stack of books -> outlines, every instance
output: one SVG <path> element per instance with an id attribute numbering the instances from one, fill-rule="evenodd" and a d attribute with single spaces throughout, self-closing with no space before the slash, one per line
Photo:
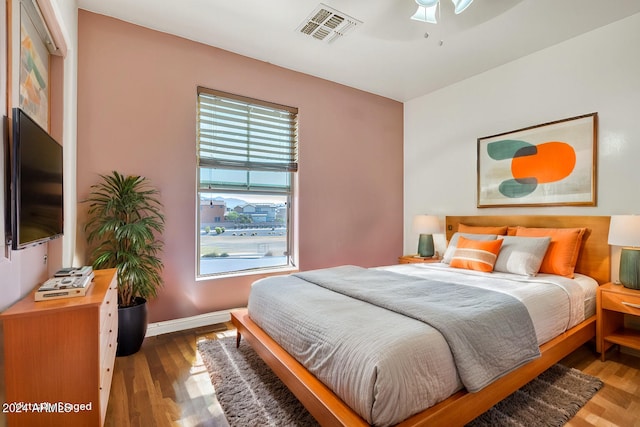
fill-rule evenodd
<path id="1" fill-rule="evenodd" d="M 94 275 L 92 267 L 88 266 L 73 268 L 65 268 L 56 272 L 53 277 L 44 282 L 35 293 L 35 301 L 41 301 L 64 298 L 84 296 L 91 285 Z"/>

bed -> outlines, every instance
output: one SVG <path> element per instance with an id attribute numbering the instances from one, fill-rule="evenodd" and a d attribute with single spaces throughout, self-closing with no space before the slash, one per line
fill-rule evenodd
<path id="1" fill-rule="evenodd" d="M 383 425 L 397 424 L 403 426 L 426 425 L 464 425 L 522 386 L 581 345 L 595 336 L 595 317 L 592 309 L 585 318 L 573 322 L 567 330 L 549 335 L 539 331 L 540 327 L 535 325 L 535 338 L 543 344 L 535 348 L 535 355 L 529 352 L 521 359 L 515 360 L 512 367 L 488 381 L 483 380 L 478 383 L 461 382 L 460 378 L 467 376 L 464 366 L 458 369 L 460 374 L 448 381 L 426 377 L 425 383 L 439 390 L 434 402 L 423 402 L 419 410 L 412 409 L 408 417 L 396 414 L 387 416 L 386 409 L 376 411 L 384 415 L 381 419 L 366 407 L 345 394 L 344 388 L 358 390 L 358 386 L 342 386 L 339 379 L 325 378 L 325 372 L 316 366 L 310 367 L 323 381 L 310 372 L 298 359 L 309 366 L 303 351 L 307 344 L 295 337 L 295 325 L 281 333 L 266 321 L 262 313 L 254 307 L 254 320 L 246 309 L 232 313 L 232 320 L 238 331 L 238 345 L 242 336 L 255 350 L 322 425 L 370 425 L 366 420 Z M 446 218 L 446 240 L 451 240 L 461 224 L 468 227 L 509 226 L 556 228 L 560 229 L 579 227 L 586 229 L 575 268 L 576 275 L 592 278 L 596 285 L 609 281 L 609 249 L 607 243 L 609 216 L 451 216 Z M 398 332 L 418 328 L 416 333 L 424 333 L 415 324 L 415 318 L 407 321 L 381 314 L 371 324 L 387 341 Z M 428 273 L 425 265 L 406 265 L 380 268 L 385 280 L 394 280 L 394 273 L 414 278 L 423 286 L 422 275 L 449 274 L 445 272 Z M 344 320 L 333 320 L 350 324 L 355 332 L 361 320 L 351 308 L 351 303 L 331 297 L 327 303 L 333 307 L 342 307 L 341 312 L 350 313 Z M 369 274 L 369 270 L 361 271 L 347 267 L 340 267 L 332 273 L 350 275 Z M 358 340 L 376 341 L 362 338 L 356 333 L 342 338 L 353 344 L 348 351 L 362 346 Z M 301 324 L 305 323 L 301 313 L 313 311 L 302 304 L 292 317 Z M 300 277 L 284 276 L 279 280 L 288 285 L 299 282 Z M 387 407 L 397 405 L 392 399 L 383 398 Z M 312 292 L 323 292 L 321 299 L 333 294 L 315 290 Z M 385 323 L 390 325 L 391 333 L 384 331 Z M 466 390 L 477 386 L 478 391 L 470 392 Z M 405 338 L 392 345 L 403 345 Z M 433 369 L 445 371 L 439 364 Z M 381 349 L 375 348 L 371 351 L 377 354 Z M 296 286 L 288 286 L 286 290 L 293 290 Z M 395 357 L 393 347 L 389 353 Z M 396 390 L 401 397 L 403 390 Z M 270 330 L 272 337 L 264 329 Z"/>

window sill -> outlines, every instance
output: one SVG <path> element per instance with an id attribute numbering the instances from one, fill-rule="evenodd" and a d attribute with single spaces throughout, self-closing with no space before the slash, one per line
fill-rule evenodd
<path id="1" fill-rule="evenodd" d="M 256 276 L 256 280 L 259 278 L 292 273 L 299 272 L 299 269 L 295 266 L 288 266 L 284 267 L 280 267 L 269 269 L 265 268 L 261 269 L 224 273 L 215 274 L 204 276 L 200 276 L 196 278 L 196 282 L 233 278 L 237 277 Z"/>

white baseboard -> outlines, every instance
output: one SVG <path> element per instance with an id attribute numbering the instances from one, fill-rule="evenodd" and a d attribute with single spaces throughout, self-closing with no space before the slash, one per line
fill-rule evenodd
<path id="1" fill-rule="evenodd" d="M 163 334 L 185 330 L 205 326 L 226 322 L 230 321 L 230 314 L 232 309 L 208 313 L 190 317 L 152 323 L 148 324 L 145 337 L 155 336 Z"/>

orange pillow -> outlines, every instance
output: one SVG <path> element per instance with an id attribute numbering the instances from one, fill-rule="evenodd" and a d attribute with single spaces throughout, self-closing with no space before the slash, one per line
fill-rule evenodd
<path id="1" fill-rule="evenodd" d="M 579 255 L 583 236 L 587 228 L 537 228 L 517 227 L 516 236 L 531 237 L 551 237 L 550 243 L 539 270 L 540 273 L 548 273 L 573 278 L 575 266 Z"/>
<path id="2" fill-rule="evenodd" d="M 473 226 L 467 225 L 460 223 L 458 226 L 458 232 L 464 233 L 481 234 L 488 234 L 505 235 L 507 231 L 507 226 Z"/>
<path id="3" fill-rule="evenodd" d="M 450 264 L 451 267 L 475 270 L 479 271 L 488 272 L 492 272 L 503 241 L 502 239 L 486 241 L 473 240 L 460 236 L 458 240 L 457 246 Z"/>

